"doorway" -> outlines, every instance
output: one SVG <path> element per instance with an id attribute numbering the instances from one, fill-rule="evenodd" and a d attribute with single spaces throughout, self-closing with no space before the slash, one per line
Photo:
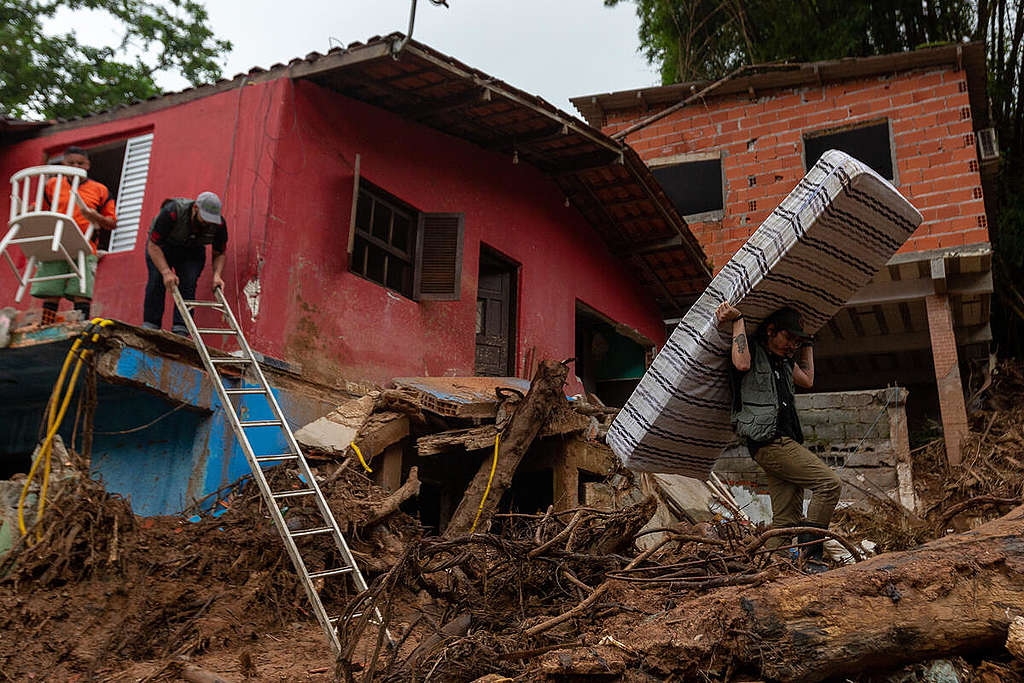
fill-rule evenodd
<path id="1" fill-rule="evenodd" d="M 576 373 L 588 393 L 597 396 L 605 405 L 621 407 L 630 396 L 645 372 L 653 351 L 653 343 L 635 331 L 610 319 L 584 303 L 577 301 L 575 319 Z"/>
<path id="2" fill-rule="evenodd" d="M 517 306 L 517 277 L 519 265 L 486 246 L 481 245 L 478 282 L 476 317 L 475 374 L 482 376 L 514 376 Z"/>

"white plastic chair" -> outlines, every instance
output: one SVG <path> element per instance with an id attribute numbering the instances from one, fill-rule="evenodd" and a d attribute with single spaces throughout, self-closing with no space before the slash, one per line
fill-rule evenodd
<path id="1" fill-rule="evenodd" d="M 86 293 L 86 255 L 91 252 L 89 240 L 95 227 L 91 225 L 84 235 L 72 217 L 75 202 L 82 202 L 77 193 L 78 185 L 88 176 L 85 170 L 67 166 L 46 165 L 23 169 L 10 177 L 12 186 L 9 229 L 0 242 L 0 251 L 11 267 L 20 284 L 14 301 L 21 301 L 28 284 L 41 281 L 80 278 L 82 294 Z M 68 263 L 72 272 L 67 274 L 37 277 L 32 277 L 39 262 L 64 261 Z M 28 260 L 23 272 L 19 271 L 7 250 L 17 245 Z M 58 203 L 64 183 L 69 184 L 71 201 L 59 212 Z M 45 201 L 45 185 L 50 178 L 56 178 L 51 200 Z"/>

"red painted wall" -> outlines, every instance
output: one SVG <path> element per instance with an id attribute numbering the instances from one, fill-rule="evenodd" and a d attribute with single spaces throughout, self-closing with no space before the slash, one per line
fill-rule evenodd
<path id="1" fill-rule="evenodd" d="M 988 242 L 988 236 L 965 72 L 951 69 L 937 69 L 764 93 L 754 101 L 745 95 L 725 96 L 684 108 L 626 138 L 645 160 L 691 152 L 722 151 L 727 190 L 723 219 L 689 224 L 718 271 L 803 176 L 803 134 L 886 117 L 891 121 L 898 188 L 922 213 L 925 220 L 900 251 L 920 251 Z M 612 133 L 652 114 L 637 110 L 608 112 L 605 132 Z"/>
<path id="2" fill-rule="evenodd" d="M 239 279 L 244 268 L 244 243 L 239 254 L 238 231 L 266 214 L 267 185 L 257 185 L 251 193 L 247 182 L 244 203 L 235 198 L 246 177 L 252 177 L 262 151 L 258 143 L 263 140 L 261 126 L 264 116 L 276 126 L 280 113 L 275 103 L 275 83 L 247 86 L 244 90 L 219 94 L 149 113 L 58 132 L 4 147 L 0 156 L 0 177 L 6 178 L 22 168 L 43 163 L 48 155 L 57 154 L 72 143 L 87 147 L 150 132 L 154 135 L 139 234 L 134 251 L 104 255 L 97 270 L 92 315 L 114 318 L 134 324 L 141 324 L 143 296 L 147 274 L 144 259 L 144 248 L 149 225 L 164 198 L 171 196 L 193 197 L 206 189 L 226 198 L 224 212 L 233 238 L 229 242 L 229 256 L 225 271 L 226 282 Z M 27 293 L 19 305 L 12 302 L 17 283 L 7 266 L 0 269 L 0 299 L 23 310 L 38 305 Z M 200 281 L 200 291 L 209 294 L 210 268 L 206 267 Z M 165 327 L 169 327 L 172 302 L 168 299 L 165 311 Z M 229 153 L 232 131 L 236 131 L 233 161 Z M 9 198 L 5 192 L 0 211 L 9 212 Z M 224 190 L 231 169 L 228 193 Z"/>
<path id="3" fill-rule="evenodd" d="M 130 130 L 155 133 L 140 238 L 133 253 L 108 255 L 100 262 L 93 313 L 139 324 L 146 273 L 143 259 L 144 233 L 161 200 L 167 196 L 191 196 L 207 188 L 223 194 L 230 232 L 226 273 L 227 291 L 255 349 L 300 365 L 308 376 L 327 382 L 368 381 L 383 383 L 398 375 L 472 375 L 474 365 L 476 290 L 480 245 L 485 244 L 520 264 L 516 367 L 522 375 L 526 357 L 564 359 L 574 355 L 575 301 L 579 300 L 661 345 L 664 339 L 661 315 L 651 299 L 574 208 L 566 208 L 559 188 L 532 167 L 499 155 L 308 83 L 279 80 L 204 98 L 159 111 L 22 142 L 4 150 L 0 172 L 9 175 L 70 144 L 90 144 Z M 420 211 L 466 213 L 461 299 L 454 302 L 415 302 L 348 272 L 346 247 L 352 194 L 353 160 L 361 154 L 361 175 Z M 258 315 L 252 315 L 242 288 L 258 278 L 260 288 Z M 13 297 L 14 281 L 8 272 L 0 284 L 7 299 Z M 200 282 L 201 295 L 209 286 L 209 265 Z M 233 160 L 228 154 L 235 137 Z"/>

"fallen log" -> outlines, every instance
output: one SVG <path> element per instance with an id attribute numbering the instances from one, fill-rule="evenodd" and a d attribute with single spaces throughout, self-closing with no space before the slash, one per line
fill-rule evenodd
<path id="1" fill-rule="evenodd" d="M 811 682 L 863 672 L 890 670 L 907 663 L 1003 646 L 1012 619 L 1024 613 L 1024 510 L 1024 505 L 972 531 L 940 538 L 913 550 L 881 555 L 816 576 L 789 577 L 753 588 L 727 588 L 684 602 L 666 618 L 684 617 L 679 628 L 667 632 L 662 624 L 645 624 L 630 634 L 629 641 L 640 649 L 659 653 L 656 675 L 689 677 L 687 672 L 727 661 L 759 668 L 762 676 L 771 680 Z"/>
<path id="2" fill-rule="evenodd" d="M 361 526 L 365 528 L 373 525 L 397 511 L 403 502 L 419 494 L 421 484 L 418 478 L 418 471 L 416 467 L 411 467 L 407 481 L 396 491 L 383 500 L 375 507 L 370 516 Z"/>
<path id="3" fill-rule="evenodd" d="M 511 419 L 501 436 L 496 467 L 491 479 L 491 464 L 489 460 L 483 463 L 466 490 L 444 533 L 445 537 L 450 538 L 468 533 L 472 528 L 482 501 L 482 507 L 477 528 L 485 529 L 505 491 L 511 483 L 514 473 L 529 447 L 554 410 L 567 404 L 563 389 L 568 370 L 567 366 L 556 361 L 544 360 L 540 364 L 525 398 L 519 402 Z M 484 493 L 490 480 L 490 489 L 485 500 Z"/>

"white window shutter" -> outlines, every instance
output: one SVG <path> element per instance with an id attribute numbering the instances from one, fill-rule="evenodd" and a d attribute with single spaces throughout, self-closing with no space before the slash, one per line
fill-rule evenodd
<path id="1" fill-rule="evenodd" d="M 153 133 L 127 139 L 116 205 L 117 224 L 111 235 L 109 252 L 121 252 L 133 250 L 137 240 L 146 185 Z"/>

